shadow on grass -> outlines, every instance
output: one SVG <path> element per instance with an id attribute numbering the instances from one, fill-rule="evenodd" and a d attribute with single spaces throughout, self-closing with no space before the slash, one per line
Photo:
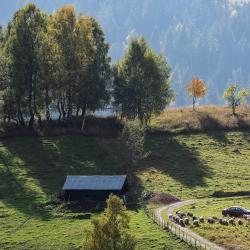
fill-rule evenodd
<path id="1" fill-rule="evenodd" d="M 222 123 L 208 113 L 199 111 L 195 114 L 197 115 L 200 122 L 200 127 L 202 132 L 203 131 L 211 137 L 215 139 L 215 140 L 223 145 L 228 144 L 230 144 L 230 142 L 226 136 L 226 132 L 232 131 L 236 131 L 240 130 L 241 132 L 246 134 L 248 136 L 247 130 L 249 130 L 250 122 L 245 118 L 247 117 L 243 114 L 239 114 L 237 113 L 234 115 L 230 113 L 227 114 L 228 118 L 227 119 L 231 121 L 227 123 L 229 124 L 220 124 Z"/>
<path id="2" fill-rule="evenodd" d="M 13 166 L 8 158 L 7 161 L 2 155 L 0 158 L 0 163 L 2 166 L 0 169 L 0 183 L 1 181 L 0 190 L 0 200 L 4 203 L 11 208 L 16 208 L 20 211 L 29 216 L 33 216 L 42 218 L 44 220 L 48 220 L 50 217 L 50 213 L 42 209 L 38 202 L 36 202 L 39 198 L 39 194 L 30 188 L 26 186 L 26 181 L 22 181 L 23 175 L 22 177 L 23 173 L 19 176 L 16 175 L 13 170 Z"/>
<path id="3" fill-rule="evenodd" d="M 52 194 L 61 191 L 63 185 L 67 174 L 74 175 L 109 174 L 124 174 L 114 158 L 95 138 L 91 138 L 79 136 L 64 136 L 47 139 L 36 137 L 18 137 L 11 139 L 1 141 L 3 147 L 0 147 L 0 198 L 7 206 L 15 208 L 29 216 L 39 217 L 43 219 L 48 219 L 50 215 L 41 208 L 41 204 Z"/>
<path id="4" fill-rule="evenodd" d="M 65 136 L 45 138 L 33 137 L 17 137 L 10 139 L 2 140 L 0 146 L 0 198 L 7 206 L 15 208 L 29 216 L 35 216 L 44 219 L 48 219 L 51 215 L 40 209 L 42 203 L 52 194 L 61 191 L 67 174 L 76 175 L 109 174 L 109 175 L 129 173 L 132 192 L 132 199 L 133 203 L 131 208 L 138 210 L 138 198 L 143 187 L 142 183 L 137 177 L 133 175 L 133 171 L 128 171 L 124 165 L 126 157 L 125 152 L 116 139 L 101 139 L 90 137 L 69 135 Z M 200 160 L 199 153 L 194 149 L 190 149 L 186 145 L 181 143 L 173 136 L 149 136 L 146 141 L 146 149 L 152 152 L 151 158 L 140 163 L 140 168 L 149 168 L 153 167 L 172 177 L 183 185 L 191 188 L 198 186 L 206 186 L 206 178 L 212 177 L 213 174 L 211 170 L 205 163 Z M 223 134 L 219 134 L 219 140 L 224 140 Z"/>
<path id="5" fill-rule="evenodd" d="M 170 176 L 174 179 L 181 183 L 181 184 L 190 188 L 198 186 L 206 186 L 206 178 L 211 177 L 213 174 L 210 168 L 203 162 L 199 159 L 199 155 L 196 150 L 190 149 L 176 140 L 174 136 L 150 136 L 147 140 L 146 149 L 152 152 L 152 154 L 149 160 L 144 162 L 141 166 L 142 168 L 153 167 L 159 170 L 164 174 L 166 174 Z"/>
<path id="6" fill-rule="evenodd" d="M 197 112 L 197 115 L 199 119 L 200 123 L 201 131 L 205 131 L 207 134 L 218 142 L 222 144 L 226 144 L 229 142 L 223 131 L 225 129 L 222 125 L 216 118 L 212 117 L 209 113 L 203 112 Z M 218 132 L 215 132 L 216 131 Z"/>
<path id="7" fill-rule="evenodd" d="M 238 114 L 237 112 L 234 116 L 237 120 L 239 127 L 243 129 L 249 129 L 250 123 L 249 119 L 248 121 L 246 120 L 244 115 L 242 114 Z"/>

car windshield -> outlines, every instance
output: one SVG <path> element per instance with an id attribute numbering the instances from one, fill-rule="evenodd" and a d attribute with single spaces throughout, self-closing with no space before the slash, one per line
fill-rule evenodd
<path id="1" fill-rule="evenodd" d="M 240 209 L 244 212 L 247 212 L 247 209 L 241 207 Z"/>
<path id="2" fill-rule="evenodd" d="M 242 207 L 230 207 L 229 210 L 232 211 L 237 211 L 238 210 L 239 211 L 240 210 L 245 213 L 245 212 L 249 211 L 248 210 Z"/>

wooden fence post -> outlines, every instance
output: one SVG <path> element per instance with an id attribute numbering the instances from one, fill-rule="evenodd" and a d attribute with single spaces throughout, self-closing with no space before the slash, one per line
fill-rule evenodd
<path id="1" fill-rule="evenodd" d="M 147 208 L 145 205 L 144 210 L 147 216 L 153 220 L 157 225 L 161 226 L 164 230 L 169 231 L 174 234 L 181 239 L 185 241 L 192 246 L 196 247 L 195 248 L 195 249 L 199 249 L 212 250 L 211 246 L 208 243 L 208 245 L 204 242 L 203 242 L 198 239 L 187 234 L 180 226 L 175 224 L 175 223 L 170 221 L 170 222 L 162 218 L 162 217 L 155 213 L 153 209 Z"/>

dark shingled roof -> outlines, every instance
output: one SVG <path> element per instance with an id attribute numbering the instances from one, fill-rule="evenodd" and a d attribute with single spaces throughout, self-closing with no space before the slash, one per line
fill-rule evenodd
<path id="1" fill-rule="evenodd" d="M 68 175 L 65 182 L 64 187 L 63 185 L 63 190 L 120 190 L 122 189 L 127 177 L 126 175 L 103 176 L 99 175 L 93 176 L 76 176 Z"/>

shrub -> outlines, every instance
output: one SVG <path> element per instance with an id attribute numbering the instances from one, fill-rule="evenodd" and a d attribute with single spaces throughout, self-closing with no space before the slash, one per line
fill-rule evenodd
<path id="1" fill-rule="evenodd" d="M 98 249 L 107 250 L 113 249 L 128 250 L 134 250 L 136 245 L 134 237 L 129 233 L 129 217 L 127 213 L 126 208 L 123 204 L 120 198 L 116 196 L 111 194 L 107 201 L 107 207 L 103 215 L 99 217 L 101 218 L 92 220 L 92 230 L 87 230 L 83 248 L 85 250 L 100 250 Z"/>
<path id="2" fill-rule="evenodd" d="M 128 153 L 129 157 L 129 161 L 133 164 L 137 163 L 140 160 L 145 156 L 144 150 L 145 132 L 145 128 L 138 122 L 140 121 L 127 121 L 125 124 L 120 137 L 121 141 L 125 147 Z"/>

